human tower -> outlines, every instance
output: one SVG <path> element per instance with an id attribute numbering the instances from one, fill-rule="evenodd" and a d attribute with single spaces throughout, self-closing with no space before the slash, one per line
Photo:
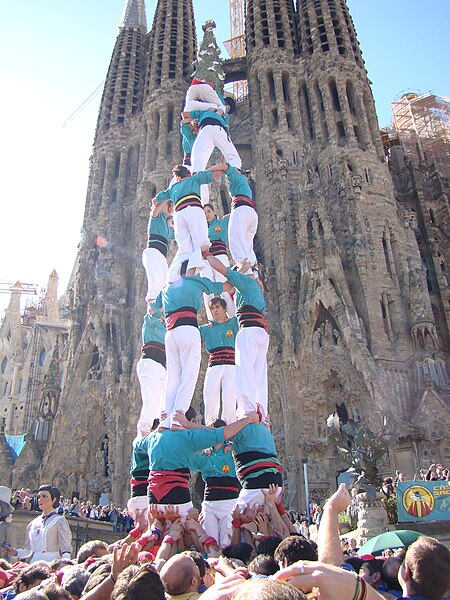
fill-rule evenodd
<path id="1" fill-rule="evenodd" d="M 250 186 L 241 169 L 242 163 L 228 130 L 229 116 L 236 108 L 233 98 L 224 98 L 211 83 L 194 78 L 187 92 L 180 126 L 184 153 L 183 164 L 174 166 L 170 186 L 152 198 L 148 230 L 148 245 L 142 256 L 148 280 L 146 299 L 148 308 L 142 328 L 142 355 L 137 367 L 142 399 L 142 408 L 133 445 L 130 511 L 143 510 L 149 505 L 175 505 L 181 518 L 185 518 L 192 506 L 189 489 L 190 472 L 201 472 L 206 485 L 203 504 L 204 526 L 211 543 L 223 547 L 230 539 L 233 507 L 264 504 L 263 490 L 274 484 L 281 488 L 281 467 L 268 425 L 267 355 L 269 340 L 265 316 L 266 306 L 253 246 L 258 220 Z M 197 381 L 201 359 L 201 339 L 205 342 L 209 358 L 204 384 L 205 426 L 194 424 L 190 407 Z M 232 197 L 230 214 L 219 219 L 209 201 L 208 184 L 223 176 L 227 177 Z M 215 147 L 223 153 L 225 162 L 206 168 Z M 177 245 L 177 252 L 169 267 L 167 260 L 168 243 L 173 236 Z M 199 326 L 197 315 L 203 303 L 210 323 Z M 234 263 L 230 269 L 227 245 Z"/>

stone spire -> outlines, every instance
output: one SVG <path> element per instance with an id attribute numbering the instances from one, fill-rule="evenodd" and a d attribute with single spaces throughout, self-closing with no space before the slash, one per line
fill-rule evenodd
<path id="1" fill-rule="evenodd" d="M 268 0 L 248 0 L 246 10 L 247 55 L 251 57 L 252 50 L 260 51 L 265 48 L 276 49 L 285 49 L 292 52 L 296 51 L 297 46 L 296 33 L 296 17 L 294 8 L 294 4 L 292 0 L 278 0 L 274 1 Z"/>
<path id="2" fill-rule="evenodd" d="M 111 127 L 128 123 L 131 117 L 139 112 L 142 106 L 142 97 L 140 81 L 145 72 L 144 44 L 146 32 L 146 21 L 144 0 L 128 0 L 121 21 L 104 88 L 97 125 L 96 144 L 99 140 L 99 136 L 109 131 Z"/>
<path id="3" fill-rule="evenodd" d="M 58 276 L 55 270 L 53 270 L 49 277 L 47 288 L 43 302 L 43 314 L 47 319 L 56 321 L 59 320 L 59 309 L 57 297 Z"/>
<path id="4" fill-rule="evenodd" d="M 298 2 L 298 45 L 300 54 L 327 53 L 343 56 L 350 56 L 359 67 L 363 67 L 364 63 L 351 16 L 345 2 L 319 0 L 315 2 Z"/>
<path id="5" fill-rule="evenodd" d="M 125 28 L 138 27 L 142 28 L 145 32 L 147 29 L 147 25 L 145 5 L 145 0 L 127 0 L 121 19 L 119 26 L 119 29 Z"/>
<path id="6" fill-rule="evenodd" d="M 158 0 L 155 12 L 150 38 L 149 61 L 146 85 L 148 95 L 172 82 L 175 86 L 179 85 L 180 80 L 184 80 L 187 85 L 192 74 L 196 51 L 196 39 L 194 15 L 192 0 Z"/>

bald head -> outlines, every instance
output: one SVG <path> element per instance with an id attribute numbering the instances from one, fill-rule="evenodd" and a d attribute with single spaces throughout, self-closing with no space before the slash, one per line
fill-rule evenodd
<path id="1" fill-rule="evenodd" d="M 169 595 L 175 596 L 198 591 L 200 584 L 200 575 L 199 570 L 193 559 L 189 556 L 185 554 L 180 554 L 173 557 L 167 561 L 160 572 L 160 576 L 166 590 Z"/>

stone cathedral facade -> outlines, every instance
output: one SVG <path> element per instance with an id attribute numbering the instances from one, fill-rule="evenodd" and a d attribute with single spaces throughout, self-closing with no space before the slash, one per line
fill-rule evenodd
<path id="1" fill-rule="evenodd" d="M 259 225 L 256 245 L 269 311 L 269 404 L 272 426 L 286 474 L 287 499 L 291 507 L 302 507 L 304 497 L 302 460 L 308 459 L 311 492 L 322 500 L 334 488 L 339 471 L 345 468 L 332 452 L 325 419 L 343 402 L 350 417 L 376 430 L 384 423 L 393 435 L 386 471 L 401 470 L 409 477 L 432 462 L 450 463 L 449 294 L 446 266 L 450 263 L 448 184 L 430 158 L 413 156 L 415 145 L 386 147 L 380 135 L 372 94 L 356 34 L 345 0 L 271 0 L 246 0 L 246 57 L 223 62 L 227 82 L 247 79 L 248 93 L 231 120 L 231 135 L 246 168 L 252 170 Z M 197 52 L 192 0 L 158 0 L 152 27 L 148 33 L 144 0 L 127 0 L 108 72 L 95 135 L 81 242 L 69 292 L 64 300 L 64 333 L 50 340 L 63 377 L 53 394 L 57 398 L 50 425 L 38 440 L 30 427 L 24 448 L 8 476 L 14 486 L 27 485 L 30 478 L 59 485 L 64 491 L 95 499 L 104 491 L 121 507 L 127 499 L 131 445 L 141 404 L 135 368 L 139 356 L 146 281 L 139 255 L 145 246 L 149 199 L 167 184 L 172 165 L 182 161 L 179 116 Z M 225 184 L 214 189 L 211 198 L 219 214 L 227 212 L 230 200 Z M 28 342 L 17 335 L 15 350 L 2 339 L 2 352 L 20 354 Z M 42 419 L 39 393 L 30 415 Z M 201 384 L 193 402 L 201 406 Z M 0 438 L 0 453 L 7 452 Z"/>

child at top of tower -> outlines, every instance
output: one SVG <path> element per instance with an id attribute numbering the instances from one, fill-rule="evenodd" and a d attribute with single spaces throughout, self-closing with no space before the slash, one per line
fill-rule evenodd
<path id="1" fill-rule="evenodd" d="M 194 77 L 192 82 L 186 93 L 185 102 L 183 112 L 187 112 L 195 110 L 204 110 L 208 109 L 220 111 L 224 114 L 226 113 L 226 109 L 223 97 L 219 96 L 212 83 L 198 79 Z"/>

